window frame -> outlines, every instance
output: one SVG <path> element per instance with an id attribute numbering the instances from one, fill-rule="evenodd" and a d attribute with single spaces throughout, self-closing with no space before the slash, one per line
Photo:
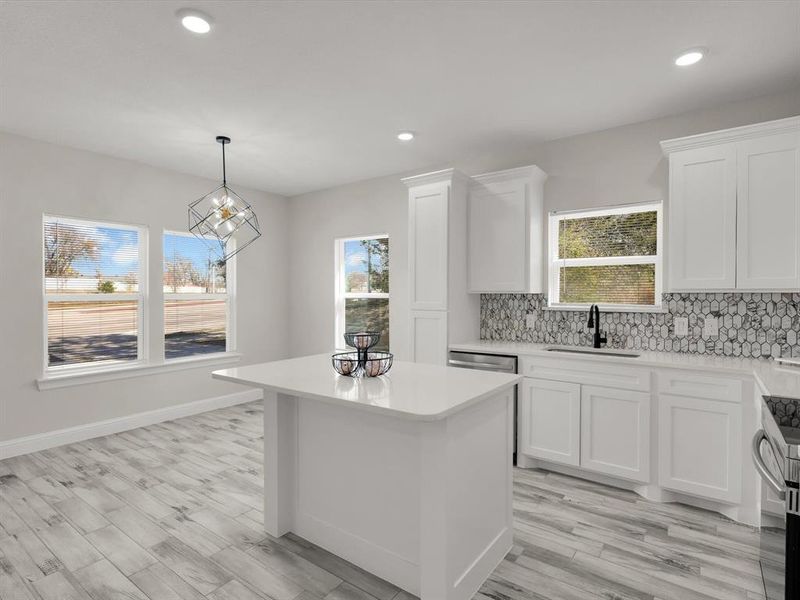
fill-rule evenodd
<path id="1" fill-rule="evenodd" d="M 387 240 L 391 237 L 386 233 L 338 238 L 335 241 L 335 311 L 334 348 L 338 350 L 348 350 L 344 344 L 345 322 L 345 303 L 347 299 L 387 299 L 389 303 L 389 314 L 391 315 L 391 304 L 390 293 L 377 292 L 367 293 L 345 292 L 346 267 L 345 262 L 345 243 L 354 241 L 371 240 L 387 238 Z M 391 317 L 390 318 L 390 345 L 391 343 Z M 389 275 L 391 291 L 391 270 Z M 391 244 L 388 251 L 391 255 Z"/>
<path id="2" fill-rule="evenodd" d="M 663 312 L 663 255 L 664 251 L 663 220 L 663 203 L 659 201 L 619 205 L 608 207 L 563 211 L 551 211 L 548 215 L 548 279 L 547 310 L 587 310 L 591 303 L 562 303 L 555 300 L 560 298 L 560 267 L 603 266 L 647 264 L 654 264 L 655 270 L 654 281 L 655 285 L 654 296 L 654 304 L 598 304 L 599 308 L 606 312 Z M 559 258 L 559 234 L 560 224 L 562 220 L 615 215 L 641 213 L 642 212 L 656 212 L 656 254 L 647 256 L 631 256 L 576 258 Z"/>
<path id="3" fill-rule="evenodd" d="M 143 225 L 74 217 L 67 217 L 43 212 L 40 243 L 41 261 L 42 323 L 43 340 L 42 365 L 43 379 L 105 372 L 140 367 L 149 363 L 149 312 L 147 308 L 149 301 L 148 272 L 148 254 L 149 240 L 147 227 Z M 133 231 L 138 233 L 138 292 L 116 293 L 47 293 L 46 261 L 44 249 L 44 237 L 46 224 L 50 220 L 56 220 L 67 225 L 105 227 Z M 87 302 L 137 301 L 137 358 L 133 360 L 112 360 L 53 366 L 49 365 L 49 329 L 48 322 L 49 302 Z"/>
<path id="4" fill-rule="evenodd" d="M 225 294 L 217 293 L 198 293 L 186 294 L 167 292 L 162 292 L 161 311 L 165 310 L 167 300 L 187 300 L 191 299 L 204 300 L 216 300 L 224 297 L 226 301 L 226 346 L 224 351 L 211 353 L 198 354 L 185 357 L 166 358 L 166 324 L 162 318 L 161 345 L 161 359 L 164 364 L 170 364 L 198 360 L 205 358 L 212 359 L 236 352 L 236 337 L 235 332 L 236 312 L 235 308 L 237 260 L 235 255 L 226 261 L 226 290 Z M 162 232 L 161 240 L 162 252 L 161 278 L 163 291 L 163 281 L 164 269 L 166 262 L 164 252 L 164 238 L 167 234 L 176 235 L 197 239 L 195 235 L 189 232 L 174 230 L 164 228 Z M 234 240 L 229 240 L 228 245 L 234 246 Z"/>

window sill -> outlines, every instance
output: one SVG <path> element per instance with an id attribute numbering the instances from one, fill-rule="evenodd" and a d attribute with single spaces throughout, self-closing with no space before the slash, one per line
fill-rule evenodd
<path id="1" fill-rule="evenodd" d="M 138 363 L 133 365 L 117 366 L 46 375 L 46 376 L 36 380 L 37 387 L 40 391 L 65 387 L 152 375 L 175 371 L 222 365 L 232 364 L 240 361 L 242 354 L 235 352 L 226 352 L 202 356 L 168 360 L 162 363 Z"/>
<path id="2" fill-rule="evenodd" d="M 601 312 L 606 313 L 669 313 L 668 309 L 660 306 L 625 306 L 603 305 L 598 305 Z M 562 311 L 587 312 L 591 306 L 587 305 L 571 305 L 567 304 L 561 305 L 555 305 L 544 306 L 543 310 L 548 311 Z"/>

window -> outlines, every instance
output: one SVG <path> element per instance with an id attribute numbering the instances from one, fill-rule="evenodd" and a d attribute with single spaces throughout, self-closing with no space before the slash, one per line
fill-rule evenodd
<path id="1" fill-rule="evenodd" d="M 581 307 L 595 303 L 611 309 L 659 308 L 661 303 L 662 260 L 661 205 L 656 203 L 565 213 L 551 213 L 549 219 L 549 302 L 551 306 Z"/>
<path id="2" fill-rule="evenodd" d="M 134 362 L 146 358 L 143 331 L 146 277 L 144 276 L 146 231 L 139 227 L 46 216 L 43 222 L 43 250 L 46 357 L 45 368 L 47 372 L 91 366 Z"/>
<path id="3" fill-rule="evenodd" d="M 384 235 L 378 235 L 337 240 L 336 253 L 337 260 L 336 297 L 336 333 L 335 346 L 339 348 L 344 346 L 343 334 L 347 332 L 360 331 L 377 331 L 381 333 L 381 339 L 375 350 L 389 350 L 389 238 Z"/>
<path id="4" fill-rule="evenodd" d="M 232 286 L 235 258 L 223 263 L 216 259 L 208 243 L 188 233 L 165 232 L 163 240 L 164 344 L 165 359 L 183 358 L 200 355 L 224 352 L 233 347 L 229 336 L 232 307 L 230 290 Z"/>

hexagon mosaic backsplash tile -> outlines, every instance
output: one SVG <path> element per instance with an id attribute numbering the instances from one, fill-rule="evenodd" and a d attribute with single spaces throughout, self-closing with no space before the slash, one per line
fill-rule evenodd
<path id="1" fill-rule="evenodd" d="M 795 428 L 800 428 L 800 400 L 787 398 L 765 396 L 764 399 L 779 426 Z"/>
<path id="2" fill-rule="evenodd" d="M 601 315 L 601 329 L 607 333 L 609 348 L 634 349 L 757 358 L 764 357 L 800 357 L 800 293 L 669 293 L 663 295 L 663 306 L 667 312 L 660 313 L 608 312 Z M 482 294 L 480 302 L 480 339 L 570 345 L 591 345 L 591 334 L 586 325 L 587 313 L 583 311 L 546 310 L 547 302 L 544 294 Z M 718 318 L 719 333 L 713 337 L 703 337 L 704 320 L 711 316 Z M 688 336 L 676 336 L 674 330 L 675 317 L 688 317 Z M 530 329 L 526 327 L 526 314 L 534 315 L 535 326 Z"/>

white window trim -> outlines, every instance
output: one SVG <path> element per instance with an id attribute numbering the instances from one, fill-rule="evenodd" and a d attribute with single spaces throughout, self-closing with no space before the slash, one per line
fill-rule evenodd
<path id="1" fill-rule="evenodd" d="M 360 293 L 344 292 L 345 272 L 345 253 L 344 248 L 346 242 L 389 238 L 389 234 L 374 234 L 372 235 L 355 236 L 343 238 L 337 238 L 335 242 L 335 263 L 334 267 L 335 277 L 335 308 L 334 349 L 341 351 L 349 350 L 344 343 L 345 315 L 345 299 L 390 299 L 390 293 Z"/>
<path id="2" fill-rule="evenodd" d="M 46 288 L 44 237 L 40 241 L 41 262 L 42 322 L 43 341 L 42 352 L 42 377 L 36 382 L 116 369 L 121 369 L 147 364 L 149 356 L 148 348 L 149 314 L 147 307 L 149 302 L 148 285 L 148 252 L 149 240 L 147 227 L 143 225 L 85 218 L 66 217 L 45 213 L 42 217 L 42 237 L 46 220 L 55 219 L 62 223 L 83 226 L 89 223 L 96 226 L 105 226 L 136 231 L 139 237 L 139 255 L 138 292 L 134 293 L 84 294 L 48 294 Z M 137 359 L 133 361 L 104 361 L 100 363 L 54 366 L 49 366 L 48 309 L 48 302 L 69 301 L 137 301 Z"/>
<path id="3" fill-rule="evenodd" d="M 104 363 L 103 367 L 49 375 L 36 380 L 38 390 L 44 390 L 137 377 L 175 371 L 233 364 L 241 360 L 242 355 L 236 352 L 222 352 L 212 354 L 198 355 L 193 357 L 173 359 L 164 363 L 124 362 L 114 364 Z"/>
<path id="4" fill-rule="evenodd" d="M 156 357 L 151 357 L 149 351 L 150 327 L 149 260 L 149 232 L 147 226 L 103 220 L 99 221 L 88 218 L 72 218 L 49 214 L 43 214 L 42 233 L 45 219 L 56 218 L 63 222 L 81 224 L 86 222 L 136 230 L 140 235 L 139 258 L 139 293 L 89 294 L 46 294 L 44 252 L 42 252 L 43 356 L 43 375 L 36 380 L 37 388 L 43 390 L 131 378 L 168 372 L 234 364 L 241 360 L 242 354 L 236 351 L 235 337 L 236 327 L 236 256 L 229 259 L 226 266 L 226 294 L 194 294 L 189 298 L 184 294 L 174 294 L 179 299 L 197 299 L 227 297 L 228 304 L 227 317 L 226 351 L 165 360 L 164 350 L 163 321 L 159 337 L 161 350 Z M 138 323 L 138 358 L 134 361 L 106 361 L 84 365 L 48 366 L 47 302 L 51 301 L 84 299 L 93 301 L 134 300 L 141 298 L 137 315 Z M 163 312 L 163 301 L 173 294 L 157 294 L 152 300 L 161 299 L 159 309 Z M 160 241 L 163 249 L 163 233 L 187 234 L 185 233 L 164 229 Z M 163 250 L 161 260 L 159 282 L 163 276 Z"/>
<path id="5" fill-rule="evenodd" d="M 235 255 L 226 261 L 226 293 L 205 293 L 199 294 L 163 293 L 161 310 L 164 311 L 164 301 L 169 300 L 185 300 L 222 299 L 226 300 L 226 349 L 224 353 L 200 354 L 194 356 L 166 359 L 165 334 L 165 327 L 162 328 L 161 337 L 161 359 L 164 365 L 194 361 L 201 361 L 204 357 L 223 356 L 229 354 L 239 356 L 236 351 L 236 293 L 237 259 Z M 162 232 L 162 261 L 163 259 L 163 239 L 165 234 L 195 237 L 192 233 L 165 229 Z M 235 248 L 235 240 L 227 242 L 231 247 Z M 162 278 L 163 276 L 163 262 L 162 264 Z"/>
<path id="6" fill-rule="evenodd" d="M 549 212 L 548 220 L 548 304 L 545 310 L 583 311 L 589 309 L 590 303 L 575 304 L 555 302 L 553 299 L 558 297 L 560 288 L 560 267 L 642 264 L 655 264 L 655 305 L 623 304 L 599 304 L 599 308 L 605 312 L 666 312 L 662 305 L 663 283 L 663 206 L 661 202 L 648 202 L 593 209 Z M 608 257 L 571 259 L 558 259 L 559 223 L 566 218 L 570 219 L 621 214 L 629 214 L 652 211 L 657 212 L 657 255 L 648 256 Z"/>

